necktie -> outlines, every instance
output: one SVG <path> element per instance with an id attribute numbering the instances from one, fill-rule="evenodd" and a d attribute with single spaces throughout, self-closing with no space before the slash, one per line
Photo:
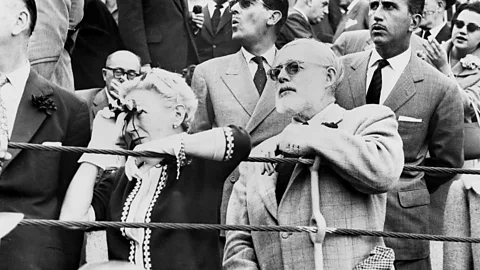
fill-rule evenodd
<path id="1" fill-rule="evenodd" d="M 383 68 L 389 64 L 387 60 L 383 59 L 381 59 L 377 61 L 377 67 L 374 73 L 369 87 L 368 90 L 366 98 L 366 103 L 369 104 L 379 104 L 381 91 L 382 87 L 382 76 L 381 72 L 382 68 Z"/>
<path id="2" fill-rule="evenodd" d="M 431 34 L 429 30 L 425 31 L 423 33 L 423 38 L 426 40 L 428 40 L 428 38 Z"/>
<path id="3" fill-rule="evenodd" d="M 221 14 L 220 10 L 223 6 L 221 4 L 217 4 L 216 3 L 215 8 L 213 15 L 211 19 L 213 30 L 214 33 L 216 33 L 218 26 L 218 25 L 220 21 Z"/>
<path id="4" fill-rule="evenodd" d="M 8 129 L 7 112 L 4 102 L 1 95 L 1 90 L 0 93 L 0 136 L 7 135 L 8 138 Z M 8 79 L 6 76 L 2 75 L 0 75 L 0 90 L 7 82 L 8 84 Z"/>
<path id="5" fill-rule="evenodd" d="M 265 69 L 263 65 L 263 59 L 265 59 L 261 56 L 256 56 L 251 59 L 258 65 L 258 66 L 257 70 L 254 76 L 254 83 L 260 95 L 261 96 L 265 86 L 267 80 L 266 73 Z"/>

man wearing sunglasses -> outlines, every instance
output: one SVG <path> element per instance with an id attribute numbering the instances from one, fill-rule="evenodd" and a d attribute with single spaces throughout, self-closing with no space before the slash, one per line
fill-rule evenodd
<path id="1" fill-rule="evenodd" d="M 422 165 L 436 167 L 460 168 L 463 164 L 463 101 L 455 83 L 417 56 L 410 46 L 411 35 L 419 27 L 422 17 L 424 0 L 370 0 L 370 7 L 370 34 L 375 46 L 374 50 L 344 56 L 342 60 L 345 67 L 345 76 L 337 88 L 336 99 L 339 105 L 349 109 L 371 103 L 382 104 L 389 107 L 395 112 L 399 126 L 398 130 L 402 138 L 406 165 Z M 430 195 L 454 176 L 440 173 L 404 172 L 392 191 L 388 192 L 385 231 L 429 234 Z M 384 243 L 395 250 L 395 269 L 431 269 L 429 245 L 428 241 L 386 238 Z"/>
<path id="2" fill-rule="evenodd" d="M 106 85 L 104 88 L 99 88 L 76 91 L 77 96 L 85 100 L 89 106 L 90 120 L 91 126 L 98 111 L 102 110 L 106 107 L 113 109 L 118 106 L 117 100 L 119 96 L 119 86 L 124 82 L 135 78 L 140 75 L 141 62 L 139 57 L 130 51 L 120 50 L 109 55 L 106 61 L 105 66 L 102 71 L 102 75 Z"/>
<path id="3" fill-rule="evenodd" d="M 453 0 L 425 0 L 425 5 L 423 13 L 423 17 L 420 26 L 420 30 L 415 33 L 426 40 L 436 39 L 440 43 L 441 43 L 450 39 L 452 30 L 448 23 L 444 19 L 444 15 L 446 10 L 450 8 L 457 1 Z"/>
<path id="4" fill-rule="evenodd" d="M 272 66 L 276 53 L 275 42 L 278 34 L 287 18 L 288 0 L 234 0 L 230 2 L 232 17 L 232 39 L 240 43 L 242 47 L 237 53 L 209 60 L 197 66 L 192 81 L 192 88 L 196 92 L 199 102 L 193 126 L 193 131 L 200 131 L 227 124 L 233 124 L 245 127 L 252 139 L 252 146 L 254 147 L 264 140 L 277 134 L 289 123 L 290 119 L 275 112 L 274 94 L 273 85 L 267 78 L 266 71 Z M 238 172 L 234 171 L 225 183 L 221 214 L 222 223 L 224 224 L 226 209 L 233 184 L 238 178 Z"/>
<path id="5" fill-rule="evenodd" d="M 324 217 L 327 227 L 373 230 L 382 230 L 385 217 L 387 191 L 397 182 L 403 167 L 403 157 L 402 144 L 394 114 L 387 106 L 371 105 L 346 111 L 335 103 L 336 86 L 342 78 L 343 67 L 341 61 L 327 45 L 311 39 L 297 39 L 284 46 L 279 52 L 273 68 L 267 73 L 275 84 L 276 107 L 278 112 L 293 115 L 293 121 L 278 135 L 264 142 L 251 152 L 253 156 L 269 156 L 288 155 L 293 157 L 320 158 L 322 163 L 317 167 L 319 190 L 312 190 L 310 166 L 290 164 L 262 164 L 246 163 L 240 167 L 241 178 L 235 185 L 228 208 L 227 224 L 309 226 L 314 207 L 312 203 L 314 195 L 319 198 L 320 214 Z M 355 237 L 332 235 L 327 235 L 321 246 L 314 245 L 310 234 L 302 233 L 295 234 L 287 233 L 248 232 L 228 231 L 224 260 L 224 269 L 323 269 L 327 270 L 348 269 L 392 269 L 394 257 L 392 249 L 386 249 L 382 238 Z M 379 254 L 369 256 L 374 249 L 385 256 L 383 260 L 379 260 Z M 376 268 L 382 261 L 384 268 Z M 363 261 L 368 258 L 369 265 Z"/>

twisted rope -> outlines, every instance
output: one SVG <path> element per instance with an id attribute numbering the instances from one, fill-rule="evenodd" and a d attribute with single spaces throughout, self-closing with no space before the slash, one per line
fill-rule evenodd
<path id="1" fill-rule="evenodd" d="M 16 149 L 46 151 L 51 151 L 75 153 L 84 153 L 101 154 L 140 157 L 151 157 L 162 158 L 171 157 L 170 155 L 162 154 L 152 151 L 115 150 L 109 149 L 95 149 L 82 147 L 66 146 L 55 146 L 38 144 L 11 142 L 9 142 L 8 147 L 14 149 Z M 435 173 L 462 174 L 480 174 L 480 170 L 476 169 L 447 168 L 443 167 L 434 167 L 416 166 L 404 165 L 404 171 L 417 171 Z M 312 165 L 314 160 L 299 158 L 276 158 L 254 157 L 249 157 L 244 161 L 251 162 L 285 163 L 294 164 L 300 163 L 307 165 Z"/>
<path id="2" fill-rule="evenodd" d="M 24 219 L 18 224 L 22 226 L 47 226 L 64 227 L 73 229 L 110 228 L 141 228 L 160 229 L 183 230 L 219 230 L 242 231 L 280 232 L 301 233 L 317 233 L 317 227 L 301 226 L 269 226 L 247 225 L 231 225 L 209 224 L 177 223 L 143 223 L 121 222 L 97 222 L 75 221 L 42 220 L 38 219 Z M 480 238 L 455 237 L 449 236 L 405 233 L 375 231 L 354 229 L 336 228 L 326 228 L 326 233 L 331 234 L 349 236 L 363 236 L 384 237 L 408 239 L 453 242 L 476 243 L 480 243 Z"/>

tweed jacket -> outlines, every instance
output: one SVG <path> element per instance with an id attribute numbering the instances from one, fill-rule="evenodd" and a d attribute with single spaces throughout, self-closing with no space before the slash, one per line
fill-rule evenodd
<path id="1" fill-rule="evenodd" d="M 405 165 L 460 168 L 463 164 L 463 105 L 459 91 L 455 84 L 412 52 L 410 60 L 384 104 L 392 109 L 395 113 L 399 122 L 399 132 L 403 140 L 405 160 Z M 388 195 L 387 212 L 385 224 L 385 231 L 420 233 L 428 233 L 428 212 L 430 200 L 430 193 L 434 192 L 440 185 L 449 181 L 454 176 L 435 173 L 411 172 L 403 172 L 400 180 Z M 366 101 L 366 75 L 368 62 L 372 51 L 353 54 L 341 57 L 345 68 L 344 78 L 337 88 L 336 97 L 339 104 L 348 109 L 364 105 Z M 425 241 L 408 240 L 388 238 L 384 240 L 388 247 L 394 248 L 396 259 L 403 260 L 409 260 L 425 258 L 429 255 L 429 243 Z"/>
<path id="2" fill-rule="evenodd" d="M 342 33 L 334 43 L 331 48 L 338 56 L 342 56 L 358 52 L 367 51 L 374 49 L 375 45 L 372 40 L 368 29 L 363 29 L 365 30 L 350 31 Z M 418 36 L 416 35 L 411 35 L 411 40 L 410 45 L 414 53 L 419 50 L 424 51 L 423 45 L 426 41 Z"/>
<path id="3" fill-rule="evenodd" d="M 369 1 L 365 0 L 359 0 L 355 6 L 347 13 L 344 14 L 336 30 L 335 34 L 333 38 L 334 43 L 338 37 L 344 32 L 348 31 L 352 31 L 365 29 L 369 29 Z"/>
<path id="4" fill-rule="evenodd" d="M 309 123 L 317 143 L 315 150 L 323 159 L 319 170 L 320 210 L 326 221 L 326 227 L 382 230 L 385 218 L 386 200 L 386 191 L 397 182 L 403 167 L 402 141 L 398 133 L 394 114 L 389 108 L 379 105 L 369 105 L 348 111 L 335 104 L 317 120 L 313 118 Z M 280 202 L 276 200 L 275 187 L 278 173 L 262 175 L 257 165 L 250 163 L 245 163 L 240 166 L 240 179 L 235 185 L 228 209 L 227 224 L 308 226 L 312 215 L 310 172 L 308 166 L 296 165 L 286 190 Z M 252 232 L 228 231 L 224 259 L 224 269 L 263 269 L 267 270 L 296 269 L 316 269 L 314 263 L 314 246 L 308 234 L 298 233 Z M 349 237 L 327 235 L 323 243 L 323 251 L 324 269 L 331 270 L 351 269 L 369 255 L 370 251 L 376 246 L 384 244 L 382 238 L 366 237 Z M 327 128 L 319 122 L 338 122 L 338 129 Z"/>

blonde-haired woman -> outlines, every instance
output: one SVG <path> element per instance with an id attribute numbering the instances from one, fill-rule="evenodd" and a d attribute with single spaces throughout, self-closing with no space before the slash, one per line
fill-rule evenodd
<path id="1" fill-rule="evenodd" d="M 123 110 L 116 122 L 112 119 L 107 119 L 108 113 L 99 114 L 94 121 L 92 139 L 89 147 L 107 148 L 113 146 L 116 136 L 105 136 L 120 131 L 128 149 L 153 151 L 170 155 L 174 158 L 128 158 L 124 168 L 120 168 L 114 177 L 104 180 L 94 189 L 95 176 L 98 168 L 104 168 L 117 161 L 112 156 L 92 155 L 85 154 L 81 159 L 82 164 L 70 186 L 62 209 L 61 220 L 106 220 L 128 222 L 218 223 L 223 182 L 242 160 L 248 157 L 251 148 L 249 135 L 241 128 L 234 126 L 222 127 L 195 134 L 186 133 L 193 119 L 197 105 L 195 95 L 185 82 L 179 75 L 159 69 L 154 69 L 142 77 L 124 84 Z M 219 231 L 204 231 L 124 228 L 126 229 L 107 229 L 109 259 L 129 261 L 146 269 L 221 269 L 221 261 L 218 242 Z"/>

